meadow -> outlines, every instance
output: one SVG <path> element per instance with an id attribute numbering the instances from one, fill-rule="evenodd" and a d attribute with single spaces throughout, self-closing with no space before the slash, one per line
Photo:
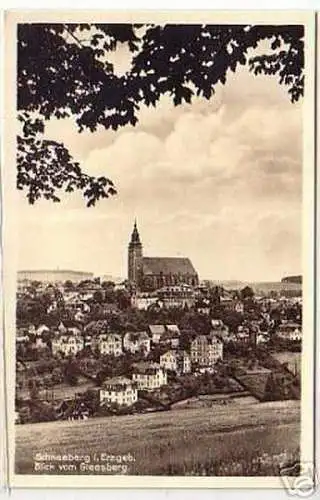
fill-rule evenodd
<path id="1" fill-rule="evenodd" d="M 128 467 L 127 473 L 135 475 L 276 475 L 277 463 L 281 464 L 298 458 L 300 431 L 300 406 L 298 401 L 280 401 L 267 403 L 250 403 L 232 408 L 228 407 L 185 409 L 150 414 L 100 418 L 85 421 L 71 422 L 64 421 L 21 425 L 16 425 L 16 457 L 15 468 L 17 474 L 34 474 L 34 459 L 37 453 L 60 454 L 88 454 L 96 464 L 100 453 L 120 455 L 130 454 L 135 458 Z M 73 474 L 79 473 L 79 469 L 62 473 Z M 57 474 L 56 470 L 50 473 Z"/>
<path id="2" fill-rule="evenodd" d="M 281 352 L 276 352 L 272 353 L 272 356 L 280 362 L 283 363 L 288 363 L 288 368 L 294 373 L 296 369 L 298 373 L 301 373 L 301 354 L 300 352 L 280 351 Z"/>

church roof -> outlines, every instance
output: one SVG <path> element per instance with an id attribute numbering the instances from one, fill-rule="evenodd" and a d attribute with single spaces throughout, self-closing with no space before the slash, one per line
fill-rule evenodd
<path id="1" fill-rule="evenodd" d="M 195 275 L 197 274 L 189 258 L 175 257 L 143 257 L 143 273 L 146 275 L 159 275 L 161 272 L 165 275 L 173 274 L 188 275 Z"/>

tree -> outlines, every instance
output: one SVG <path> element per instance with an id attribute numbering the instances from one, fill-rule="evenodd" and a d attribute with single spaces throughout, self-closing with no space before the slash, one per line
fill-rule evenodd
<path id="1" fill-rule="evenodd" d="M 65 380 L 69 385 L 76 386 L 78 383 L 79 369 L 77 364 L 76 361 L 72 360 L 68 360 L 64 368 L 64 374 Z"/>
<path id="2" fill-rule="evenodd" d="M 240 298 L 243 300 L 252 299 L 254 296 L 254 292 L 252 288 L 248 286 L 247 286 L 242 289 L 241 288 L 240 294 Z"/>
<path id="3" fill-rule="evenodd" d="M 74 285 L 72 281 L 70 280 L 66 280 L 64 284 L 64 289 L 67 290 L 72 290 L 74 289 Z"/>
<path id="4" fill-rule="evenodd" d="M 224 321 L 225 325 L 229 328 L 230 332 L 236 332 L 239 325 L 240 326 L 243 322 L 243 316 L 242 314 L 235 311 L 230 311 L 226 313 L 224 317 Z"/>
<path id="5" fill-rule="evenodd" d="M 93 297 L 93 301 L 99 304 L 101 304 L 102 303 L 104 299 L 104 295 L 101 290 L 98 290 L 94 292 Z"/>
<path id="6" fill-rule="evenodd" d="M 191 103 L 195 95 L 209 99 L 213 97 L 217 83 L 225 84 L 231 72 L 235 72 L 240 65 L 247 65 L 254 74 L 274 75 L 280 83 L 286 86 L 292 102 L 298 101 L 304 93 L 304 25 L 283 26 L 279 25 L 166 25 L 104 24 L 66 24 L 20 23 L 18 27 L 18 86 L 17 111 L 21 129 L 17 138 L 17 188 L 25 191 L 30 204 L 42 197 L 56 202 L 60 201 L 58 194 L 61 190 L 68 192 L 81 190 L 88 206 L 94 205 L 97 200 L 114 195 L 116 191 L 112 181 L 106 177 L 95 177 L 83 172 L 63 143 L 45 139 L 45 123 L 52 117 L 60 119 L 73 117 L 79 132 L 87 129 L 93 132 L 99 127 L 116 130 L 126 125 L 136 126 L 141 105 L 156 106 L 164 94 L 170 95 L 175 106 L 184 102 Z M 131 68 L 123 75 L 117 75 L 112 64 L 108 60 L 108 55 L 120 45 L 127 44 L 132 55 Z M 257 48 L 261 41 L 267 42 L 269 47 L 263 55 L 250 55 L 250 50 Z"/>
<path id="7" fill-rule="evenodd" d="M 63 375 L 60 368 L 57 367 L 53 369 L 52 374 L 52 381 L 54 385 L 58 385 L 58 384 L 62 383 L 63 379 Z"/>

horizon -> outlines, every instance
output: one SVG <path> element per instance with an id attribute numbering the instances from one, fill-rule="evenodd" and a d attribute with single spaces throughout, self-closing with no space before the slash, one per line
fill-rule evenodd
<path id="1" fill-rule="evenodd" d="M 33 268 L 35 269 L 18 269 L 17 273 L 39 272 L 39 273 L 43 272 L 80 273 L 92 274 L 94 278 L 101 278 L 108 277 L 116 279 L 121 279 L 125 280 L 128 278 L 124 276 L 117 276 L 107 272 L 101 273 L 96 273 L 91 270 L 85 269 L 68 269 L 58 267 L 49 269 Z M 208 277 L 203 277 L 199 276 L 199 282 L 210 281 L 218 283 L 276 283 L 280 283 L 283 279 L 291 277 L 303 276 L 297 273 L 295 274 L 286 274 L 280 278 L 271 280 L 265 279 L 253 280 L 249 280 L 233 278 L 219 279 Z"/>

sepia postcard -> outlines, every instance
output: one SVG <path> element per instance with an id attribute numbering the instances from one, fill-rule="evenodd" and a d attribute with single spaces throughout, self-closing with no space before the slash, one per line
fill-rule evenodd
<path id="1" fill-rule="evenodd" d="M 3 171 L 3 251 L 5 350 L 9 487 L 28 487 L 279 488 L 304 497 L 316 488 L 314 453 L 314 349 L 315 133 L 315 14 L 304 11 L 198 11 L 142 11 L 7 11 L 5 17 L 5 144 Z"/>

